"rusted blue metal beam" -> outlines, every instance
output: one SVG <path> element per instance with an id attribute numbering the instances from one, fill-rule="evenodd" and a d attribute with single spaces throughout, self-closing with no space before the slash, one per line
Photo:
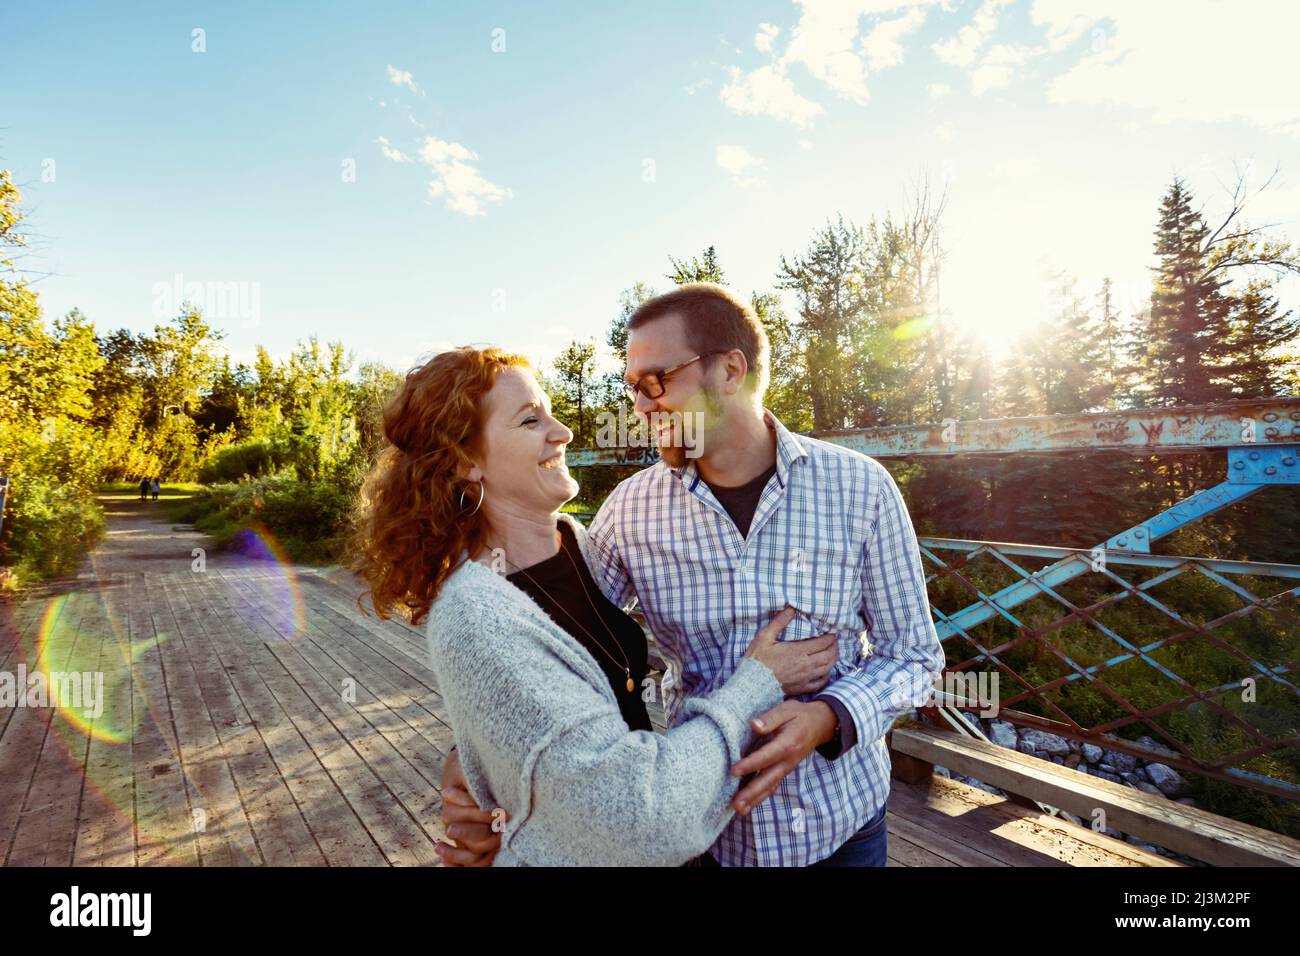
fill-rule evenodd
<path id="1" fill-rule="evenodd" d="M 1300 580 L 1300 565 L 1187 557 L 1183 556 L 1109 551 L 1104 554 L 1107 565 L 1170 569 L 1179 567 L 1191 562 L 1220 574 L 1261 576 Z M 1057 560 L 1080 555 L 1087 561 L 1094 553 L 1086 549 L 1074 549 L 1051 546 L 918 536 L 919 543 L 928 549 L 971 552 L 988 547 L 995 548 L 1004 554 Z"/>
<path id="2" fill-rule="evenodd" d="M 929 456 L 981 455 L 1075 451 L 1127 451 L 1138 455 L 1189 452 L 1251 444 L 1261 446 L 1300 442 L 1300 397 L 1278 397 L 1163 409 L 1135 409 L 1114 412 L 963 421 L 947 420 L 938 423 L 823 432 L 812 432 L 813 436 L 879 458 Z M 567 454 L 570 467 L 653 464 L 658 458 L 655 448 L 574 449 Z"/>

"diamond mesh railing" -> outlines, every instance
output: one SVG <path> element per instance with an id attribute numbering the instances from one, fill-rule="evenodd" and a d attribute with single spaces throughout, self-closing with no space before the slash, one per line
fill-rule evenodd
<path id="1" fill-rule="evenodd" d="M 1294 608 L 1300 593 L 1300 566 L 921 537 L 920 543 L 936 627 L 948 653 L 949 671 L 997 674 L 994 708 L 999 719 L 1290 798 L 1300 797 L 1300 689 L 1292 679 L 1300 656 L 1300 622 Z M 1115 735 L 1145 729 L 1154 748 Z M 1178 599 L 1200 609 L 1195 614 L 1174 609 Z M 968 700 L 966 710 L 988 707 Z M 1023 585 L 1032 586 L 1035 596 L 1025 597 Z"/>

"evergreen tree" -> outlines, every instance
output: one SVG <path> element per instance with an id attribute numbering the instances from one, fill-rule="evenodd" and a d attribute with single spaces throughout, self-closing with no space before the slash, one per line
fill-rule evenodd
<path id="1" fill-rule="evenodd" d="M 1153 406 L 1200 405 L 1232 397 L 1232 387 L 1228 380 L 1233 347 L 1231 297 L 1223 291 L 1227 281 L 1223 271 L 1211 271 L 1206 253 L 1210 230 L 1192 204 L 1192 196 L 1181 179 L 1176 178 L 1162 200 L 1155 238 L 1156 265 L 1149 317 L 1137 343 L 1137 355 L 1145 380 L 1144 394 Z"/>

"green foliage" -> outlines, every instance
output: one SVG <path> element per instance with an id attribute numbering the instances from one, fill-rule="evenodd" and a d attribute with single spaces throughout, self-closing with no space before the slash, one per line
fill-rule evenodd
<path id="1" fill-rule="evenodd" d="M 246 529 L 269 532 L 293 560 L 311 563 L 330 563 L 340 559 L 357 486 L 338 480 L 302 481 L 292 477 L 283 476 L 212 485 L 196 493 L 173 512 L 175 520 L 194 523 L 196 529 L 213 536 L 219 548 L 240 549 L 246 544 Z"/>
<path id="2" fill-rule="evenodd" d="M 206 459 L 197 471 L 197 481 L 207 484 L 236 481 L 240 478 L 270 476 L 290 462 L 291 457 L 287 448 L 268 438 L 260 438 L 218 449 Z"/>
<path id="3" fill-rule="evenodd" d="M 5 522 L 5 549 L 11 557 L 17 556 L 11 571 L 18 583 L 26 583 L 49 577 L 71 574 L 77 570 L 86 551 L 100 539 L 105 525 L 102 509 L 74 486 L 57 482 L 46 476 L 27 474 L 14 481 Z"/>

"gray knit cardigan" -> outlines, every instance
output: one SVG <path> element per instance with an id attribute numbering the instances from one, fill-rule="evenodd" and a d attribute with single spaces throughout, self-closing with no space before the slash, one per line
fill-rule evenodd
<path id="1" fill-rule="evenodd" d="M 686 700 L 677 726 L 665 733 L 628 730 L 606 676 L 588 651 L 547 615 L 528 595 L 486 566 L 468 560 L 447 578 L 427 620 L 427 644 L 431 663 L 450 718 L 461 762 L 473 797 L 483 809 L 503 808 L 509 814 L 494 865 L 676 866 L 708 850 L 733 816 L 730 803 L 739 782 L 729 771 L 754 740 L 749 721 L 784 699 L 773 671 L 753 658 L 743 657 L 733 675 L 711 695 Z M 589 562 L 585 528 L 564 515 Z"/>

